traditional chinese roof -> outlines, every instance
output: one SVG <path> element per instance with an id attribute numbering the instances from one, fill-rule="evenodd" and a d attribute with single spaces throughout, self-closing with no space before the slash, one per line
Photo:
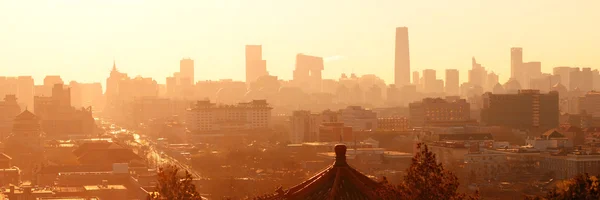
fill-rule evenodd
<path id="1" fill-rule="evenodd" d="M 15 120 L 36 120 L 38 119 L 36 115 L 27 110 L 24 111 L 20 114 L 15 117 Z"/>
<path id="2" fill-rule="evenodd" d="M 78 148 L 73 151 L 73 154 L 78 157 L 79 157 L 88 152 L 88 151 L 97 150 L 102 149 L 100 150 L 107 149 L 119 149 L 124 148 L 119 145 L 112 142 L 102 141 L 98 141 L 100 142 L 86 142 L 81 144 Z"/>
<path id="3" fill-rule="evenodd" d="M 547 131 L 542 134 L 542 137 L 545 139 L 564 138 L 565 138 L 565 136 L 559 132 L 558 133 L 558 129 L 551 129 Z"/>
<path id="4" fill-rule="evenodd" d="M 279 188 L 275 194 L 269 196 L 261 199 L 270 200 L 302 200 L 306 199 L 317 200 L 331 199 L 350 200 L 363 200 L 375 199 L 375 191 L 382 185 L 375 181 L 348 165 L 346 161 L 346 153 L 347 147 L 344 145 L 335 145 L 336 161 L 326 169 L 317 174 L 305 181 L 291 188 L 284 190 Z"/>
<path id="5" fill-rule="evenodd" d="M 77 158 L 80 163 L 85 164 L 100 164 L 123 163 L 127 163 L 140 157 L 138 156 L 129 149 L 123 147 L 119 145 L 112 142 L 106 142 L 88 142 L 81 144 L 78 148 L 73 151 L 73 153 Z"/>
<path id="6" fill-rule="evenodd" d="M 77 159 L 80 164 L 99 165 L 103 164 L 122 163 L 128 163 L 132 161 L 138 159 L 142 159 L 129 149 L 122 148 L 124 149 L 97 149 L 88 151 L 82 155 L 77 158 Z"/>

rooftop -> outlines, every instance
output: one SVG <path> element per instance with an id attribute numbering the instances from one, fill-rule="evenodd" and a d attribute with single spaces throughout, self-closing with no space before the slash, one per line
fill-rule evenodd
<path id="1" fill-rule="evenodd" d="M 346 161 L 346 155 L 347 147 L 342 144 L 334 146 L 336 157 L 334 163 L 324 170 L 305 181 L 291 188 L 285 190 L 280 188 L 273 194 L 263 199 L 270 200 L 299 199 L 329 199 L 333 198 L 354 199 L 375 199 L 375 192 L 382 185 L 348 165 Z"/>
<path id="2" fill-rule="evenodd" d="M 87 186 L 82 186 L 84 187 L 86 191 L 95 190 L 126 190 L 127 188 L 125 186 L 121 185 L 85 185 Z"/>

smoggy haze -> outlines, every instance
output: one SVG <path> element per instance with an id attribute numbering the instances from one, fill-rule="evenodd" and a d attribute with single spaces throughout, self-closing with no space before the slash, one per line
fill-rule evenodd
<path id="1" fill-rule="evenodd" d="M 244 80 L 244 44 L 261 44 L 269 73 L 285 79 L 291 79 L 296 53 L 302 53 L 325 57 L 324 78 L 338 78 L 340 73 L 374 74 L 393 84 L 394 54 L 394 27 L 409 26 L 411 71 L 420 71 L 427 68 L 442 71 L 448 67 L 460 70 L 461 82 L 466 81 L 472 55 L 487 69 L 499 74 L 500 82 L 504 83 L 510 75 L 510 47 L 524 47 L 524 60 L 542 61 L 542 71 L 549 72 L 555 66 L 599 67 L 600 28 L 594 23 L 599 17 L 600 1 L 518 0 L 496 1 L 396 1 L 388 0 L 372 2 L 359 0 L 343 1 L 320 1 L 314 0 L 292 1 L 257 0 L 247 1 L 145 1 L 131 0 L 113 1 L 97 0 L 13 1 L 1 0 L 0 8 L 0 73 L 7 76 L 32 75 L 38 85 L 46 74 L 60 74 L 66 81 L 103 82 L 115 59 L 121 71 L 153 78 L 161 84 L 178 66 L 181 57 L 190 57 L 196 61 L 196 76 L 198 80 L 229 78 Z"/>

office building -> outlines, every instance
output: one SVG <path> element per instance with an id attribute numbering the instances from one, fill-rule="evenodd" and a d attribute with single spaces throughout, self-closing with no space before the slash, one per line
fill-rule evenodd
<path id="1" fill-rule="evenodd" d="M 324 68 L 323 58 L 319 57 L 301 54 L 297 54 L 296 58 L 296 62 L 295 69 L 293 72 L 293 81 L 295 85 L 301 88 L 307 92 L 321 92 L 321 85 L 322 77 L 321 73 Z"/>
<path id="2" fill-rule="evenodd" d="M 446 75 L 445 82 L 445 89 L 446 95 L 458 95 L 459 93 L 459 71 L 456 69 L 447 69 L 446 72 L 445 77 Z"/>
<path id="3" fill-rule="evenodd" d="M 556 128 L 559 124 L 559 96 L 557 92 L 551 92 L 546 94 L 542 94 L 537 90 L 519 90 L 517 94 L 497 94 L 487 93 L 483 95 L 483 107 L 481 113 L 481 119 L 483 124 L 490 126 L 503 126 L 515 129 L 548 128 Z"/>
<path id="4" fill-rule="evenodd" d="M 548 153 L 542 154 L 539 162 L 541 171 L 545 173 L 550 173 L 554 174 L 555 178 L 561 180 L 565 179 L 569 179 L 578 175 L 583 174 L 596 174 L 600 173 L 600 154 L 597 153 L 595 149 L 582 152 L 562 154 L 554 154 Z"/>
<path id="5" fill-rule="evenodd" d="M 367 109 L 363 108 L 360 106 L 349 106 L 346 108 L 340 110 L 340 122 L 343 122 L 345 126 L 352 127 L 352 130 L 357 131 L 377 130 L 377 115 L 374 111 Z"/>
<path id="6" fill-rule="evenodd" d="M 469 75 L 468 80 L 469 83 L 474 86 L 484 87 L 486 82 L 487 75 L 487 71 L 486 70 L 481 64 L 477 63 L 476 59 L 473 56 L 472 61 L 472 68 L 469 70 L 468 75 Z"/>
<path id="7" fill-rule="evenodd" d="M 381 131 L 404 131 L 408 130 L 410 126 L 408 118 L 404 117 L 386 117 L 382 118 L 378 118 L 377 121 L 378 130 Z"/>
<path id="8" fill-rule="evenodd" d="M 471 120 L 470 115 L 470 104 L 464 99 L 451 99 L 431 98 L 427 98 L 417 102 L 409 103 L 409 122 L 412 127 L 433 126 L 445 126 L 460 125 L 468 122 Z"/>
<path id="9" fill-rule="evenodd" d="M 498 84 L 499 84 L 499 76 L 493 72 L 491 72 L 487 75 L 486 82 L 486 86 L 484 88 L 485 91 L 492 91 L 494 87 Z"/>
<path id="10" fill-rule="evenodd" d="M 205 101 L 199 101 L 191 108 L 186 111 L 186 123 L 188 130 L 194 133 L 201 133 L 225 131 L 233 131 L 260 130 L 269 128 L 271 123 L 271 111 L 272 109 L 265 100 L 256 100 L 246 103 L 240 103 L 236 105 L 217 105 L 207 100 Z"/>
<path id="11" fill-rule="evenodd" d="M 185 59 L 180 60 L 180 68 L 179 81 L 181 85 L 188 85 L 186 86 L 194 85 L 195 81 L 194 66 L 194 62 L 193 60 L 189 58 L 185 58 Z"/>
<path id="12" fill-rule="evenodd" d="M 353 129 L 352 127 L 344 124 L 345 123 L 339 122 L 325 122 L 320 125 L 319 130 L 319 141 L 322 142 L 350 142 L 355 141 Z"/>
<path id="13" fill-rule="evenodd" d="M 538 78 L 542 75 L 541 68 L 541 62 L 534 61 L 532 62 L 526 62 L 522 64 L 523 68 L 525 68 L 526 72 L 526 76 L 530 79 L 534 78 Z"/>
<path id="14" fill-rule="evenodd" d="M 13 127 L 13 122 L 15 118 L 21 111 L 20 112 L 21 109 L 17 102 L 17 99 L 15 95 L 6 95 L 3 101 L 0 101 L 0 140 L 4 139 L 5 137 L 9 135 Z"/>
<path id="15" fill-rule="evenodd" d="M 259 77 L 268 75 L 266 67 L 266 60 L 263 60 L 262 55 L 262 45 L 246 45 L 245 52 L 246 77 L 246 84 L 249 84 L 257 80 Z"/>
<path id="16" fill-rule="evenodd" d="M 19 105 L 23 108 L 33 107 L 34 87 L 34 79 L 30 76 L 20 76 L 18 77 L 17 78 L 17 90 L 18 90 L 16 94 L 17 99 L 19 99 Z"/>
<path id="17" fill-rule="evenodd" d="M 521 66 L 523 62 L 523 55 L 522 48 L 518 47 L 512 47 L 511 50 L 511 74 L 510 78 L 513 78 L 519 80 L 517 81 L 521 81 L 521 77 L 520 73 L 522 73 L 521 68 Z"/>
<path id="18" fill-rule="evenodd" d="M 396 27 L 395 48 L 395 55 L 394 82 L 396 86 L 401 87 L 410 84 L 410 63 L 409 44 L 408 27 Z"/>
<path id="19" fill-rule="evenodd" d="M 427 93 L 430 93 L 435 91 L 436 89 L 436 82 L 437 78 L 436 75 L 436 71 L 432 69 L 426 69 L 422 71 L 423 84 L 423 91 Z"/>
<path id="20" fill-rule="evenodd" d="M 580 74 L 581 72 L 581 81 L 582 83 L 580 89 L 584 92 L 592 91 L 594 88 L 594 75 L 592 70 L 590 69 L 592 68 L 582 68 Z"/>
<path id="21" fill-rule="evenodd" d="M 570 88 L 570 72 L 574 70 L 572 69 L 574 68 L 566 66 L 562 66 L 560 67 L 554 67 L 553 70 L 553 75 L 561 77 L 560 78 L 560 83 L 564 86 L 568 88 Z"/>
<path id="22" fill-rule="evenodd" d="M 418 71 L 414 71 L 412 74 L 412 84 L 414 85 L 418 85 L 420 84 L 419 80 L 420 80 L 419 72 Z"/>
<path id="23" fill-rule="evenodd" d="M 593 90 L 594 83 L 593 82 L 593 76 L 594 76 L 592 71 L 591 68 L 581 68 L 583 69 L 575 68 L 571 68 L 570 72 L 569 73 L 569 90 L 575 90 L 577 89 L 583 92 L 587 92 Z"/>
<path id="24" fill-rule="evenodd" d="M 591 117 L 600 117 L 600 92 L 592 91 L 591 92 L 587 92 L 584 96 L 578 97 L 578 113 L 574 113 L 577 114 L 583 112 L 584 112 L 593 116 Z"/>
<path id="25" fill-rule="evenodd" d="M 597 69 L 596 69 L 592 71 L 592 75 L 593 89 L 597 91 L 600 91 L 600 71 Z"/>
<path id="26" fill-rule="evenodd" d="M 3 97 L 7 95 L 12 95 L 16 94 L 18 89 L 17 84 L 17 79 L 14 77 L 0 77 L 0 97 Z"/>
<path id="27" fill-rule="evenodd" d="M 319 130 L 323 120 L 321 114 L 311 113 L 310 111 L 302 110 L 294 111 L 290 119 L 291 126 L 290 135 L 290 141 L 293 143 L 311 142 L 315 142 L 319 141 Z"/>
<path id="28" fill-rule="evenodd" d="M 386 97 L 387 95 L 386 105 L 391 106 L 396 106 L 400 104 L 401 102 L 400 89 L 395 86 L 394 84 L 390 84 L 388 88 L 387 87 Z"/>

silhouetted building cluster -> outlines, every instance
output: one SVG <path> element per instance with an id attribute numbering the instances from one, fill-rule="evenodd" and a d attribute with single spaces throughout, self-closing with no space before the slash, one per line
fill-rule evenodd
<path id="1" fill-rule="evenodd" d="M 96 125 L 92 113 L 91 107 L 78 109 L 73 108 L 71 104 L 71 92 L 70 88 L 65 88 L 65 86 L 61 84 L 56 84 L 52 89 L 52 96 L 48 97 L 40 96 L 35 96 L 34 101 L 35 115 L 41 119 L 42 128 L 45 133 L 50 137 L 82 136 L 91 135 L 96 131 Z"/>

